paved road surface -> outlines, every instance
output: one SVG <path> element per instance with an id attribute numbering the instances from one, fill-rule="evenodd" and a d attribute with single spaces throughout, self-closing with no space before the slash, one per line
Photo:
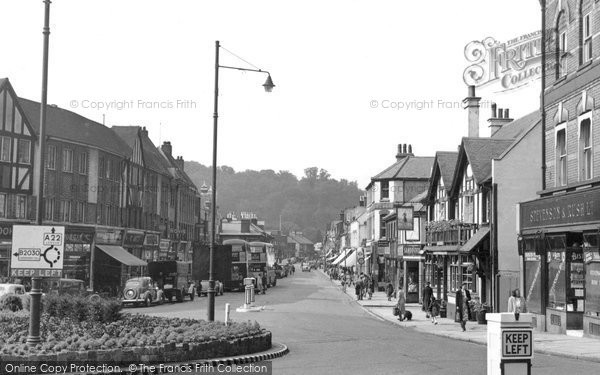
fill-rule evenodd
<path id="1" fill-rule="evenodd" d="M 273 332 L 273 340 L 287 344 L 291 353 L 273 361 L 273 374 L 429 374 L 486 374 L 486 346 L 424 334 L 396 326 L 372 316 L 352 301 L 328 280 L 316 272 L 297 272 L 294 276 L 278 280 L 278 286 L 269 289 L 267 295 L 257 295 L 256 304 L 265 306 L 265 310 L 259 313 L 237 313 L 234 309 L 243 303 L 243 293 L 227 293 L 216 298 L 217 319 L 222 320 L 225 303 L 230 303 L 232 308 L 231 319 L 239 321 L 254 320 Z M 553 375 L 600 374 L 600 364 L 596 363 L 542 355 L 536 355 L 534 359 L 533 374 Z M 206 318 L 206 297 L 190 302 L 127 310 L 166 316 Z"/>

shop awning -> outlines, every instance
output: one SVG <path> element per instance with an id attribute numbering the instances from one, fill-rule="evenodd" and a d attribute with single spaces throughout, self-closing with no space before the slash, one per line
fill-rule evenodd
<path id="1" fill-rule="evenodd" d="M 119 246 L 111 245 L 96 245 L 96 247 L 119 262 L 125 265 L 130 266 L 147 266 L 147 262 L 144 261 L 136 257 L 130 253 L 126 251 L 123 247 Z"/>
<path id="2" fill-rule="evenodd" d="M 327 257 L 333 252 L 334 248 L 330 248 L 326 254 L 325 256 Z"/>
<path id="3" fill-rule="evenodd" d="M 488 236 L 489 236 L 490 228 L 488 227 L 481 227 L 462 247 L 460 250 L 461 253 L 469 253 L 474 249 Z"/>
<path id="4" fill-rule="evenodd" d="M 336 265 L 345 266 L 344 261 L 346 258 L 351 256 L 354 252 L 354 250 L 346 250 L 345 253 L 343 251 L 340 255 L 340 257 L 333 262 L 333 265 Z"/>
<path id="5" fill-rule="evenodd" d="M 442 245 L 438 246 L 425 246 L 423 250 L 424 252 L 431 253 L 437 253 L 441 254 L 442 253 L 447 254 L 452 253 L 456 253 L 460 250 L 460 246 L 456 245 Z"/>
<path id="6" fill-rule="evenodd" d="M 351 255 L 350 255 L 342 262 L 340 264 L 345 266 L 346 267 L 352 267 L 356 265 L 357 259 L 357 252 L 355 251 L 353 251 Z"/>

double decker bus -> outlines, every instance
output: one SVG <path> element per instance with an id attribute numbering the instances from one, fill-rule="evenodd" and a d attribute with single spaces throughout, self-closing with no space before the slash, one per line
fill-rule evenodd
<path id="1" fill-rule="evenodd" d="M 224 289 L 229 291 L 238 290 L 244 290 L 243 279 L 249 275 L 248 270 L 247 254 L 249 253 L 249 246 L 248 242 L 240 239 L 230 239 L 223 241 L 223 246 L 229 251 L 231 255 L 229 264 L 225 266 L 228 270 L 226 277 L 222 280 Z M 231 245 L 231 251 L 226 248 Z"/>
<path id="2" fill-rule="evenodd" d="M 248 263 L 248 271 L 249 277 L 253 277 L 257 278 L 259 274 L 266 273 L 268 286 L 276 286 L 276 275 L 274 266 L 276 262 L 275 247 L 270 243 L 256 241 L 248 243 L 249 251 L 247 259 Z"/>

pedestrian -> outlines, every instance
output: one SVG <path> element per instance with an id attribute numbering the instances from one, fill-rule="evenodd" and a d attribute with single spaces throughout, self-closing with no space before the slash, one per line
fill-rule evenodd
<path id="1" fill-rule="evenodd" d="M 341 284 L 343 292 L 345 293 L 346 291 L 346 282 L 345 278 L 342 278 L 341 280 Z"/>
<path id="2" fill-rule="evenodd" d="M 429 318 L 429 313 L 431 309 L 430 305 L 432 300 L 433 292 L 433 291 L 430 285 L 430 282 L 426 282 L 426 284 L 423 290 L 422 298 L 423 300 L 423 308 L 426 313 L 426 318 Z"/>
<path id="3" fill-rule="evenodd" d="M 523 304 L 520 294 L 520 289 L 516 289 L 511 292 L 511 297 L 509 297 L 508 302 L 508 312 L 512 312 L 516 315 L 520 314 L 521 311 L 524 310 L 524 302 Z"/>
<path id="4" fill-rule="evenodd" d="M 370 300 L 372 299 L 373 291 L 373 280 L 369 277 L 367 277 L 367 279 L 366 277 L 367 283 L 366 288 L 367 286 L 368 299 Z"/>
<path id="5" fill-rule="evenodd" d="M 262 276 L 262 288 L 263 294 L 266 294 L 268 283 L 267 277 L 265 272 Z"/>
<path id="6" fill-rule="evenodd" d="M 406 306 L 406 302 L 403 290 L 404 289 L 400 288 L 398 290 L 398 296 L 397 307 L 399 312 L 398 319 L 402 322 L 405 318 Z"/>
<path id="7" fill-rule="evenodd" d="M 386 286 L 386 292 L 388 300 L 389 301 L 391 301 L 392 296 L 394 292 L 394 288 L 391 282 L 391 281 L 388 280 L 388 282 Z"/>
<path id="8" fill-rule="evenodd" d="M 436 325 L 438 324 L 437 317 L 439 316 L 440 312 L 440 305 L 433 295 L 432 294 L 429 304 L 428 303 L 430 310 L 432 322 Z"/>
<path id="9" fill-rule="evenodd" d="M 470 292 L 467 289 L 467 283 L 463 283 L 460 290 L 456 294 L 456 312 L 457 316 L 460 320 L 461 327 L 463 331 L 466 331 L 466 323 L 470 318 L 471 313 L 469 303 L 471 300 Z"/>
<path id="10" fill-rule="evenodd" d="M 260 272 L 256 278 L 255 277 L 256 285 L 256 293 L 258 294 L 263 290 L 262 275 Z"/>
<path id="11" fill-rule="evenodd" d="M 362 300 L 362 283 L 361 281 L 357 281 L 355 284 L 355 292 L 357 296 L 357 300 Z"/>

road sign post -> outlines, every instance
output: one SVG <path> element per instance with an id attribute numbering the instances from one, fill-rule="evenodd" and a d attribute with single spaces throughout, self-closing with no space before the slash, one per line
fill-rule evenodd
<path id="1" fill-rule="evenodd" d="M 531 362 L 534 353 L 533 344 L 532 314 L 520 314 L 519 320 L 515 319 L 515 314 L 511 313 L 501 313 L 491 314 L 489 313 L 485 315 L 488 322 L 487 341 L 488 341 L 487 350 L 487 375 L 496 375 L 504 374 L 509 375 L 524 374 L 531 375 Z"/>
<path id="2" fill-rule="evenodd" d="M 64 227 L 54 226 L 26 225 L 14 225 L 13 232 L 11 262 L 11 277 L 31 277 L 32 281 L 29 334 L 27 340 L 28 345 L 36 345 L 41 342 L 40 331 L 41 301 L 42 292 L 41 283 L 41 278 L 60 278 L 62 274 L 64 254 Z"/>

